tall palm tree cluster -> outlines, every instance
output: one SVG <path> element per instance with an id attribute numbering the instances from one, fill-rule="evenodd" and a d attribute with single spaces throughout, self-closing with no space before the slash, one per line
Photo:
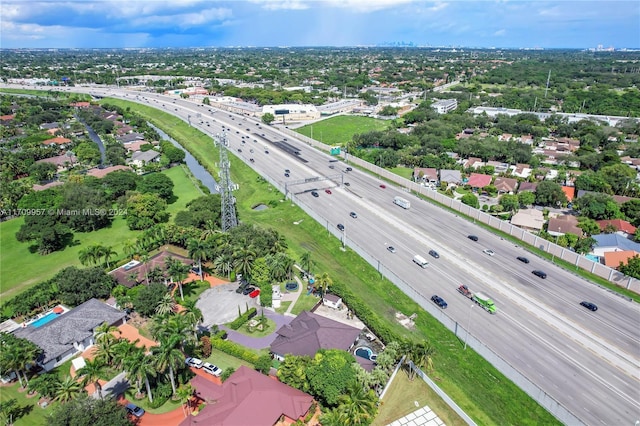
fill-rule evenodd
<path id="1" fill-rule="evenodd" d="M 106 265 L 106 267 L 110 267 L 110 260 L 112 260 L 114 256 L 117 256 L 117 252 L 115 252 L 111 246 L 105 246 L 98 244 L 94 244 L 84 249 L 79 252 L 79 259 L 83 266 L 96 265 Z"/>

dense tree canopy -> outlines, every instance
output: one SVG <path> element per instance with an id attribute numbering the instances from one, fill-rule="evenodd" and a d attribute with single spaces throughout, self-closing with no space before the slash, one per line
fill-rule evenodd
<path id="1" fill-rule="evenodd" d="M 51 426 L 131 426 L 132 424 L 128 417 L 125 407 L 116 400 L 111 398 L 99 399 L 84 396 L 61 405 L 56 408 L 48 419 L 47 424 Z"/>
<path id="2" fill-rule="evenodd" d="M 60 300 L 64 303 L 70 306 L 76 306 L 92 298 L 105 299 L 109 297 L 111 290 L 115 287 L 116 283 L 113 277 L 105 272 L 104 269 L 97 267 L 81 269 L 72 266 L 64 269 L 57 273 L 53 279 L 58 287 Z"/>

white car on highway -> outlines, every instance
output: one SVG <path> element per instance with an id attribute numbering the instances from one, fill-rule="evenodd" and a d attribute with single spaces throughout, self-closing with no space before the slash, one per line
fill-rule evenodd
<path id="1" fill-rule="evenodd" d="M 490 255 L 490 256 L 494 256 L 495 254 L 496 253 L 492 250 L 490 249 L 487 249 L 483 250 L 484 253 Z"/>

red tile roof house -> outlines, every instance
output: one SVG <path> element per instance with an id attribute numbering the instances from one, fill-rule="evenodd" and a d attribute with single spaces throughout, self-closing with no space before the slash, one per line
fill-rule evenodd
<path id="1" fill-rule="evenodd" d="M 287 354 L 300 356 L 305 355 L 313 357 L 319 349 L 338 349 L 349 351 L 353 346 L 359 337 L 361 330 L 311 312 L 303 311 L 287 325 L 282 326 L 277 332 L 277 336 L 269 348 L 271 352 L 278 360 L 283 360 Z"/>
<path id="2" fill-rule="evenodd" d="M 191 382 L 197 397 L 208 403 L 196 416 L 189 415 L 178 425 L 183 426 L 199 425 L 208 426 L 267 426 L 293 424 L 298 420 L 302 421 L 309 411 L 313 403 L 312 396 L 269 377 L 246 366 L 241 366 L 220 386 L 200 376 L 194 377 Z"/>
<path id="3" fill-rule="evenodd" d="M 494 186 L 498 189 L 498 194 L 505 193 L 514 193 L 518 185 L 518 179 L 501 177 L 497 177 L 494 182 Z"/>
<path id="4" fill-rule="evenodd" d="M 471 186 L 471 188 L 476 189 L 480 189 L 490 185 L 492 180 L 492 176 L 488 175 L 480 174 L 476 173 L 472 173 L 469 178 L 466 184 Z"/>
<path id="5" fill-rule="evenodd" d="M 627 221 L 619 219 L 615 219 L 611 220 L 601 220 L 597 221 L 598 225 L 603 233 L 607 229 L 608 225 L 616 229 L 616 232 L 626 237 L 633 236 L 635 233 L 637 228 Z"/>
<path id="6" fill-rule="evenodd" d="M 146 281 L 146 275 L 150 271 L 157 267 L 164 271 L 166 270 L 165 263 L 167 258 L 171 257 L 181 262 L 186 265 L 192 265 L 193 261 L 186 257 L 167 251 L 163 251 L 151 257 L 145 264 L 139 261 L 134 260 L 112 271 L 111 273 L 119 284 L 123 285 L 129 288 L 133 287 Z"/>
<path id="7" fill-rule="evenodd" d="M 563 186 L 562 185 L 562 190 L 565 194 L 568 201 L 568 202 L 572 202 L 575 197 L 575 187 Z"/>
<path id="8" fill-rule="evenodd" d="M 121 170 L 128 171 L 132 171 L 131 167 L 121 165 L 112 166 L 103 168 L 102 169 L 98 168 L 94 168 L 87 171 L 87 176 L 92 176 L 98 178 L 102 178 L 108 174 L 115 171 Z"/>
<path id="9" fill-rule="evenodd" d="M 63 148 L 67 145 L 72 142 L 72 140 L 67 138 L 61 137 L 54 137 L 56 138 L 49 139 L 42 142 L 45 145 L 54 145 L 54 144 L 62 148 Z"/>
<path id="10" fill-rule="evenodd" d="M 64 154 L 58 156 L 37 160 L 36 163 L 51 163 L 57 166 L 58 171 L 67 170 L 65 169 L 77 163 L 77 159 L 74 155 L 70 156 Z"/>
<path id="11" fill-rule="evenodd" d="M 616 269 L 619 268 L 620 264 L 626 265 L 630 259 L 636 256 L 640 256 L 640 253 L 633 250 L 627 250 L 623 251 L 612 251 L 604 253 L 604 264 L 609 267 Z"/>
<path id="12" fill-rule="evenodd" d="M 483 159 L 472 157 L 469 158 L 463 161 L 463 166 L 466 168 L 471 168 L 476 169 L 480 167 L 482 167 L 486 165 L 487 164 L 481 160 Z"/>

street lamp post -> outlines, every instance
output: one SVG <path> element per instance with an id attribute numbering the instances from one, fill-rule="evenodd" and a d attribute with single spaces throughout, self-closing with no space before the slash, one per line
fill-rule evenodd
<path id="1" fill-rule="evenodd" d="M 472 308 L 476 305 L 472 304 L 469 309 L 467 326 L 465 338 L 464 346 L 463 350 L 466 350 L 467 346 L 468 337 L 470 333 L 470 319 Z"/>

